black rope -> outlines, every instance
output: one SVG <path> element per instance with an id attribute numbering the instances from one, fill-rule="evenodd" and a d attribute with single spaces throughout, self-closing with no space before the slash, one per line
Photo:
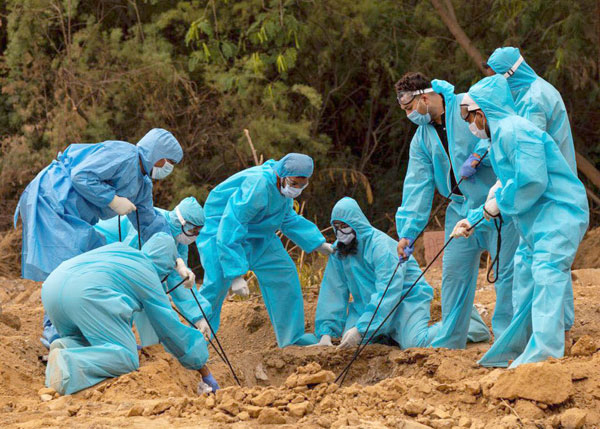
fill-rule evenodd
<path id="1" fill-rule="evenodd" d="M 497 233 L 497 239 L 496 254 L 494 258 L 491 263 L 490 267 L 488 268 L 486 277 L 488 282 L 493 284 L 499 279 L 500 260 L 501 242 L 502 238 L 501 233 L 503 222 L 502 216 L 498 216 L 498 218 L 494 218 L 494 225 L 496 229 Z M 492 269 L 495 273 L 495 277 L 491 280 L 490 276 Z M 497 267 L 494 269 L 494 265 Z"/>
<path id="2" fill-rule="evenodd" d="M 366 347 L 375 337 L 381 328 L 393 314 L 403 301 L 410 293 L 414 287 L 431 267 L 437 259 L 454 238 L 455 237 L 450 237 L 418 277 L 405 293 L 389 312 L 373 333 L 371 334 L 366 342 L 361 341 L 351 360 L 334 381 L 336 384 L 339 380 L 342 387 L 349 370 L 354 362 Z M 484 219 L 483 217 L 467 230 L 473 230 Z M 365 333 L 365 337 L 368 333 L 368 329 Z"/>
<path id="3" fill-rule="evenodd" d="M 190 276 L 186 276 L 186 277 L 172 288 L 166 291 L 167 294 L 169 294 L 179 287 L 181 285 L 190 278 L 188 277 Z M 166 281 L 166 276 L 164 280 L 163 278 L 163 283 L 165 279 Z"/>
<path id="4" fill-rule="evenodd" d="M 135 210 L 136 216 L 137 225 L 138 239 L 138 250 L 141 250 L 142 247 L 141 242 L 141 234 L 139 217 L 139 213 L 137 209 Z"/>
<path id="5" fill-rule="evenodd" d="M 119 242 L 122 242 L 121 222 L 121 215 L 118 215 L 118 228 Z"/>

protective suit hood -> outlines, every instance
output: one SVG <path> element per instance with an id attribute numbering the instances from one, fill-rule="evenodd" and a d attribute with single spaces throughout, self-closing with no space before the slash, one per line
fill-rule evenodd
<path id="1" fill-rule="evenodd" d="M 494 134 L 497 121 L 516 114 L 514 102 L 506 79 L 500 75 L 494 75 L 483 79 L 474 85 L 469 89 L 468 93 L 484 112 L 488 121 L 491 133 Z"/>
<path id="2" fill-rule="evenodd" d="M 166 233 L 160 232 L 161 233 L 154 234 L 143 246 L 141 251 L 152 263 L 160 278 L 164 277 L 174 269 L 177 256 L 177 251 L 173 237 Z"/>
<path id="3" fill-rule="evenodd" d="M 168 222 L 172 235 L 175 236 L 181 233 L 181 223 L 177 215 L 176 210 L 178 209 L 184 220 L 196 226 L 203 226 L 205 222 L 205 216 L 203 207 L 198 202 L 195 197 L 190 196 L 182 200 L 176 207 L 176 208 L 168 213 Z"/>
<path id="4" fill-rule="evenodd" d="M 356 232 L 357 240 L 364 239 L 368 234 L 372 234 L 373 228 L 356 201 L 352 198 L 348 197 L 344 197 L 336 203 L 332 211 L 331 220 L 332 226 L 334 221 L 340 221 L 347 224 Z"/>
<path id="5" fill-rule="evenodd" d="M 433 91 L 441 95 L 446 99 L 449 95 L 450 96 L 454 95 L 454 91 L 455 87 L 450 83 L 444 80 L 434 79 L 431 83 Z"/>
<path id="6" fill-rule="evenodd" d="M 487 60 L 487 64 L 497 73 L 502 75 L 514 66 L 521 56 L 519 49 L 514 47 L 505 47 L 501 48 L 497 48 Z M 511 92 L 515 92 L 520 89 L 530 85 L 538 77 L 534 70 L 523 60 L 514 72 L 514 74 L 507 79 Z"/>
<path id="7" fill-rule="evenodd" d="M 150 174 L 155 163 L 161 159 L 166 158 L 179 163 L 183 157 L 183 151 L 178 141 L 169 131 L 158 128 L 154 128 L 147 133 L 137 144 L 138 151 L 141 157 L 143 166 L 146 174 Z"/>
<path id="8" fill-rule="evenodd" d="M 274 170 L 280 178 L 287 177 L 311 177 L 314 167 L 313 159 L 307 155 L 295 153 L 289 153 L 278 161 L 276 161 L 273 167 Z"/>

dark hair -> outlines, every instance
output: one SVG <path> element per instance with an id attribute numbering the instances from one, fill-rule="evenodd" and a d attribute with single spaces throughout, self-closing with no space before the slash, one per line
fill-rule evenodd
<path id="1" fill-rule="evenodd" d="M 344 257 L 349 255 L 356 254 L 358 250 L 358 241 L 356 237 L 348 244 L 344 244 L 338 241 L 336 247 L 336 251 L 339 255 L 340 257 Z"/>
<path id="2" fill-rule="evenodd" d="M 426 89 L 431 87 L 431 82 L 428 77 L 423 74 L 419 72 L 408 72 L 403 75 L 397 83 L 396 81 L 395 88 L 396 92 L 405 91 L 414 91 L 419 90 Z"/>

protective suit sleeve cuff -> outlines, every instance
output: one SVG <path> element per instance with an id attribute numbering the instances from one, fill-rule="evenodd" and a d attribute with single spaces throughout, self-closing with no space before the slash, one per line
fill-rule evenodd
<path id="1" fill-rule="evenodd" d="M 317 241 L 319 242 L 315 242 L 316 244 L 309 249 L 301 249 L 303 250 L 307 253 L 311 253 L 314 251 L 324 243 L 326 242 L 326 240 L 324 236 L 320 236 L 322 237 Z M 300 247 L 302 247 L 301 245 Z"/>
<path id="2" fill-rule="evenodd" d="M 483 204 L 482 206 L 469 210 L 467 215 L 467 219 L 471 225 L 473 225 L 479 221 L 483 216 Z M 487 222 L 485 220 L 481 222 Z"/>
<path id="3" fill-rule="evenodd" d="M 110 189 L 97 196 L 98 200 L 95 201 L 94 204 L 98 204 L 98 206 L 104 207 L 108 207 L 108 206 L 114 199 L 116 195 L 116 191 L 114 189 L 110 188 Z"/>

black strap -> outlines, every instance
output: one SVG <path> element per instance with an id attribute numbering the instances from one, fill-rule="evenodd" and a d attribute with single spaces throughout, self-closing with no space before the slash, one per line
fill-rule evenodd
<path id="1" fill-rule="evenodd" d="M 500 262 L 499 258 L 501 247 L 501 233 L 503 222 L 503 218 L 499 215 L 498 217 L 493 219 L 494 221 L 494 225 L 496 229 L 497 233 L 497 239 L 496 254 L 487 272 L 486 278 L 489 283 L 496 283 L 499 277 L 499 266 L 500 268 L 499 262 Z M 490 276 L 492 269 L 495 273 L 495 277 L 491 280 Z M 494 265 L 497 267 L 494 269 Z"/>

